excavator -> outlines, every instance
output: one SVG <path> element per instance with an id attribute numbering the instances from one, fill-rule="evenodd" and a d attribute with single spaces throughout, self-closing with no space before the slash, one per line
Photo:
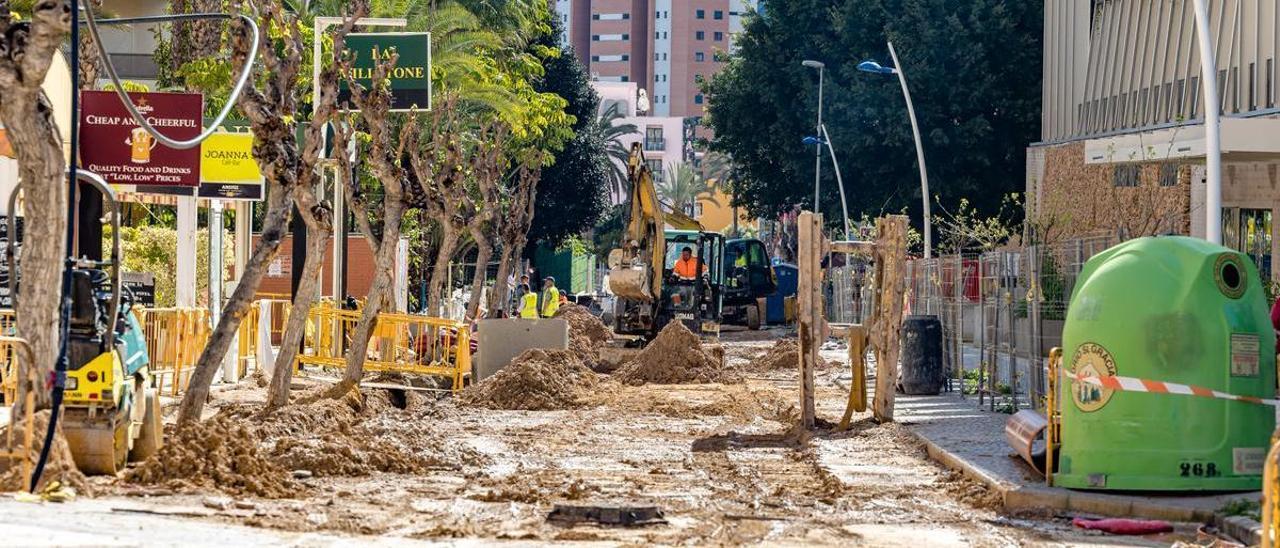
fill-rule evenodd
<path id="1" fill-rule="evenodd" d="M 659 199 L 651 171 L 646 163 L 639 142 L 632 145 L 627 168 L 630 182 L 629 214 L 621 248 L 612 250 L 608 256 L 609 288 L 615 295 L 615 308 L 612 315 L 615 333 L 651 339 L 672 320 L 680 321 L 693 332 L 704 337 L 715 337 L 719 335 L 723 303 L 724 275 L 724 237 L 718 233 L 706 231 L 697 221 L 681 213 L 666 210 Z M 692 250 L 704 275 L 695 280 L 682 280 L 672 274 L 672 267 L 680 253 L 686 247 Z"/>

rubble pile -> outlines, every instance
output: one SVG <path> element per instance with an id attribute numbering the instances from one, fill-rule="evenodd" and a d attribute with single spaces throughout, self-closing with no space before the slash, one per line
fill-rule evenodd
<path id="1" fill-rule="evenodd" d="M 799 346 L 798 341 L 791 339 L 784 339 L 776 342 L 774 346 L 763 352 L 755 359 L 750 362 L 752 368 L 765 371 L 786 369 L 799 370 Z M 826 363 L 820 356 L 816 367 L 825 367 Z"/>
<path id="2" fill-rule="evenodd" d="M 711 383 L 735 381 L 738 377 L 724 367 L 723 352 L 709 352 L 703 348 L 700 339 L 679 321 L 672 321 L 630 362 L 619 368 L 613 375 L 615 379 L 628 385 L 662 384 Z"/>
<path id="3" fill-rule="evenodd" d="M 596 316 L 589 312 L 587 308 L 574 304 L 567 304 L 559 308 L 555 317 L 565 319 L 569 325 L 569 350 L 573 351 L 583 362 L 586 366 L 594 369 L 600 361 L 600 347 L 608 342 L 612 337 L 612 332 Z"/>
<path id="4" fill-rule="evenodd" d="M 570 350 L 529 349 L 513 359 L 509 365 L 490 377 L 465 390 L 458 398 L 460 405 L 492 409 L 523 410 L 554 410 L 583 406 L 584 393 L 599 382 L 597 375 L 592 371 Z"/>

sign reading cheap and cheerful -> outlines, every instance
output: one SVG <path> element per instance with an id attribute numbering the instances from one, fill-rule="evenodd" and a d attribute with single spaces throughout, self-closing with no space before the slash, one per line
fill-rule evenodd
<path id="1" fill-rule="evenodd" d="M 262 196 L 263 177 L 252 151 L 254 139 L 251 133 L 213 133 L 201 145 L 200 175 L 201 183 L 198 195 L 201 197 L 240 200 L 260 200 Z"/>
<path id="2" fill-rule="evenodd" d="M 348 76 L 366 89 L 370 89 L 376 68 L 379 64 L 390 60 L 393 54 L 398 56 L 394 66 L 387 75 L 392 96 L 391 111 L 431 110 L 431 64 L 430 33 L 353 33 L 345 37 L 345 48 L 354 58 Z M 351 91 L 345 78 L 340 80 L 338 102 L 345 108 L 354 110 L 355 106 L 350 103 Z"/>
<path id="3" fill-rule="evenodd" d="M 171 149 L 160 143 L 146 130 L 137 124 L 114 91 L 81 91 L 79 150 L 81 163 L 87 169 L 100 175 L 110 183 L 136 185 L 143 187 L 154 185 L 196 187 L 200 182 L 200 151 L 197 147 L 185 150 Z M 131 98 L 140 114 L 156 129 L 170 138 L 181 140 L 195 138 L 201 131 L 203 104 L 202 95 L 197 93 L 130 93 Z"/>

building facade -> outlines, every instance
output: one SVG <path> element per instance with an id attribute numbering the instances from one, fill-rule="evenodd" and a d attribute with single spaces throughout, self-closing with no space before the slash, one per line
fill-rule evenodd
<path id="1" fill-rule="evenodd" d="M 711 77 L 722 64 L 718 54 L 731 51 L 733 36 L 742 30 L 742 17 L 755 8 L 758 0 L 556 0 L 554 6 L 565 30 L 564 42 L 573 46 L 576 54 L 596 80 L 606 82 L 633 82 L 646 91 L 651 103 L 650 113 L 656 116 L 697 117 L 705 114 L 705 99 L 698 88 L 698 79 Z"/>
<path id="2" fill-rule="evenodd" d="M 622 142 L 629 148 L 635 143 L 640 143 L 656 184 L 665 184 L 666 174 L 684 161 L 683 153 L 685 146 L 683 129 L 684 119 L 679 117 L 642 115 L 637 109 L 638 84 L 634 82 L 595 81 L 591 84 L 601 98 L 600 112 L 603 112 L 616 105 L 623 117 L 615 121 L 615 125 L 631 124 L 638 128 L 636 132 L 622 137 Z M 626 197 L 615 197 L 618 201 Z"/>
<path id="3" fill-rule="evenodd" d="M 1028 148 L 1027 213 L 1046 239 L 1109 233 L 1124 237 L 1171 233 L 1198 236 L 1205 235 L 1205 110 L 1214 107 L 1222 113 L 1223 244 L 1252 255 L 1264 276 L 1280 277 L 1271 264 L 1278 251 L 1272 223 L 1280 214 L 1277 168 L 1280 164 L 1280 94 L 1276 63 L 1280 52 L 1280 11 L 1275 0 L 1208 0 L 1211 40 L 1215 51 L 1220 102 L 1206 106 L 1200 78 L 1201 66 L 1191 0 L 1045 0 L 1042 141 Z"/>

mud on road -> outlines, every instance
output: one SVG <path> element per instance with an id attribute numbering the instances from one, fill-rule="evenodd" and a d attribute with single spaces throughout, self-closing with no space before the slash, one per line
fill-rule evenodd
<path id="1" fill-rule="evenodd" d="M 285 461 L 290 453 L 277 447 L 292 432 L 305 431 L 317 450 L 375 458 L 372 452 L 430 453 L 432 466 L 294 471 L 283 465 L 280 483 L 292 491 L 265 498 L 243 490 L 220 494 L 211 485 L 94 479 L 95 487 L 123 505 L 161 509 L 194 508 L 200 520 L 285 531 L 387 536 L 425 540 L 460 539 L 533 542 L 592 541 L 629 544 L 699 544 L 952 545 L 1005 546 L 1059 542 L 1065 532 L 1009 520 L 995 513 L 996 500 L 984 488 L 937 467 L 899 425 L 878 425 L 861 416 L 847 432 L 794 430 L 797 393 L 794 370 L 773 369 L 730 383 L 630 386 L 607 379 L 592 383 L 573 408 L 535 411 L 460 407 L 450 398 L 415 392 L 409 397 L 365 394 L 375 402 L 353 412 L 367 418 L 335 420 L 332 432 L 325 432 L 325 417 L 292 417 L 284 422 L 245 413 L 266 396 L 261 389 L 247 387 L 216 394 L 210 408 L 259 424 L 261 453 Z M 545 519 L 555 503 L 655 505 L 663 511 L 666 523 L 639 527 L 556 524 Z M 774 345 L 772 341 L 725 341 L 725 368 L 746 371 Z M 843 367 L 839 362 L 820 375 L 820 416 L 837 419 L 846 395 L 821 378 Z M 840 361 L 839 352 L 828 352 L 827 360 Z"/>

